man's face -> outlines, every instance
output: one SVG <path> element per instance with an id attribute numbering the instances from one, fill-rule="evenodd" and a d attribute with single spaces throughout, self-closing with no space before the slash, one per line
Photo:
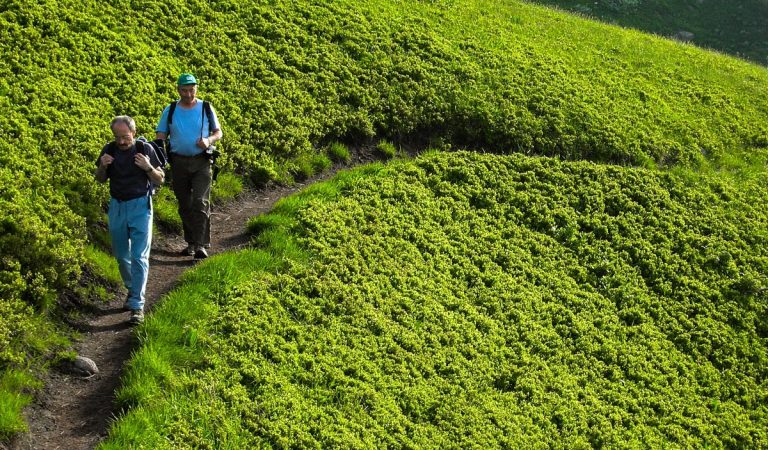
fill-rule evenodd
<path id="1" fill-rule="evenodd" d="M 180 98 L 185 102 L 191 102 L 196 97 L 197 89 L 197 85 L 183 85 L 177 87 Z"/>
<path id="2" fill-rule="evenodd" d="M 119 122 L 113 125 L 112 129 L 115 141 L 117 145 L 120 150 L 126 150 L 130 149 L 134 142 L 135 132 L 132 132 L 128 126 L 129 125 Z"/>

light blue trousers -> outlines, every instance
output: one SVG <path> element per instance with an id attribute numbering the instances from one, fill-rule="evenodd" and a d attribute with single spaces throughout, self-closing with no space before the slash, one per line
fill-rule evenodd
<path id="1" fill-rule="evenodd" d="M 109 205 L 108 218 L 113 253 L 118 263 L 120 275 L 125 286 L 129 293 L 128 303 L 131 310 L 143 309 L 145 302 L 145 293 L 149 268 L 149 258 L 152 236 L 152 224 L 153 216 L 151 196 L 148 196 L 122 202 L 112 198 Z"/>

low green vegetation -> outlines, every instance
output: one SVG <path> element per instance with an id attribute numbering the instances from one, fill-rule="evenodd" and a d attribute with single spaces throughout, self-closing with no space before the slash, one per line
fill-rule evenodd
<path id="1" fill-rule="evenodd" d="M 379 142 L 376 147 L 376 150 L 386 159 L 390 159 L 395 158 L 397 151 L 393 143 L 384 140 Z"/>
<path id="2" fill-rule="evenodd" d="M 39 388 L 41 384 L 39 380 L 24 371 L 18 370 L 6 371 L 0 375 L 0 439 L 7 440 L 16 433 L 26 431 L 27 427 L 22 417 L 22 409 L 31 401 L 32 397 L 30 393 L 33 389 Z"/>
<path id="3" fill-rule="evenodd" d="M 415 160 L 354 171 L 277 205 L 273 213 L 250 222 L 260 250 L 217 257 L 190 275 L 183 289 L 168 298 L 142 331 L 144 346 L 132 363 L 119 398 L 132 408 L 101 448 L 525 448 L 534 443 L 542 447 L 762 448 L 768 445 L 768 222 L 765 175 L 739 184 L 689 172 L 684 176 L 555 159 L 461 153 L 431 153 Z M 285 248 L 297 246 L 303 250 L 295 260 Z M 177 320 L 171 330 L 162 330 L 158 324 Z"/>
<path id="4" fill-rule="evenodd" d="M 156 225 L 162 227 L 165 231 L 175 233 L 182 233 L 182 227 L 181 219 L 178 213 L 178 207 L 172 188 L 169 184 L 160 188 L 155 195 L 153 203 L 154 220 Z M 220 173 L 213 184 L 211 192 L 211 203 L 215 205 L 229 202 L 235 199 L 243 190 L 243 179 L 231 173 Z"/>
<path id="5" fill-rule="evenodd" d="M 5 368 L 0 372 L 0 442 L 7 441 L 17 433 L 28 430 L 22 414 L 22 409 L 32 401 L 34 392 L 42 386 L 36 374 L 41 370 L 45 370 L 72 355 L 67 351 L 69 343 L 64 330 L 56 329 L 52 323 L 34 313 L 31 307 L 25 308 L 0 297 L 0 348 L 0 361 L 4 361 Z"/>
<path id="6" fill-rule="evenodd" d="M 217 178 L 212 187 L 211 200 L 212 204 L 222 204 L 233 200 L 243 191 L 243 180 L 235 175 L 230 173 L 222 173 Z"/>
<path id="7" fill-rule="evenodd" d="M 181 218 L 178 213 L 178 205 L 175 200 L 174 194 L 170 186 L 164 186 L 158 190 L 153 199 L 153 216 L 155 227 L 161 227 L 169 233 L 182 233 L 183 228 Z M 106 223 L 106 218 L 103 219 Z"/>
<path id="8" fill-rule="evenodd" d="M 118 285 L 122 284 L 122 280 L 119 271 L 117 263 L 114 257 L 106 253 L 101 249 L 91 245 L 86 247 L 87 259 L 91 262 L 91 266 L 99 280 L 105 280 L 114 285 Z"/>
<path id="9" fill-rule="evenodd" d="M 332 161 L 337 162 L 348 162 L 351 158 L 350 152 L 348 147 L 342 143 L 336 141 L 331 143 L 328 147 L 326 152 L 328 156 Z"/>
<path id="10" fill-rule="evenodd" d="M 768 150 L 768 77 L 766 68 L 630 30 L 625 30 L 522 2 L 355 0 L 248 1 L 220 0 L 106 2 L 61 0 L 8 0 L 0 13 L 0 182 L 0 309 L 0 373 L 28 370 L 35 375 L 68 346 L 60 333 L 50 346 L 35 347 L 28 330 L 55 329 L 57 297 L 87 282 L 101 262 L 89 260 L 88 244 L 105 249 L 104 214 L 108 191 L 91 177 L 99 150 L 111 138 L 108 123 L 115 114 L 128 114 L 136 118 L 140 135 L 151 136 L 162 108 L 175 98 L 174 81 L 181 71 L 193 71 L 201 82 L 200 95 L 214 104 L 224 127 L 221 191 L 235 196 L 240 182 L 258 185 L 307 179 L 332 163 L 324 148 L 329 141 L 354 145 L 384 140 L 399 148 L 401 142 L 441 142 L 441 148 L 470 148 L 499 153 L 517 153 L 652 168 L 680 167 L 741 174 L 763 172 Z M 169 188 L 162 189 L 155 205 L 159 226 L 178 231 L 179 225 Z"/>

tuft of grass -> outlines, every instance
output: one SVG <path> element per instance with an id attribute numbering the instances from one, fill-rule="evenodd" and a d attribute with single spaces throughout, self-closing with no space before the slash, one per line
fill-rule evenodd
<path id="1" fill-rule="evenodd" d="M 107 215 L 103 213 L 98 218 L 97 222 L 89 228 L 89 233 L 91 238 L 90 241 L 92 245 L 97 245 L 102 248 L 107 249 L 111 247 L 111 238 L 109 234 L 108 227 L 106 226 L 107 220 Z"/>
<path id="2" fill-rule="evenodd" d="M 329 157 L 323 154 L 317 154 L 305 153 L 286 164 L 288 175 L 296 181 L 304 181 L 316 174 L 328 169 L 332 164 L 332 163 Z"/>
<path id="3" fill-rule="evenodd" d="M 98 248 L 92 245 L 88 245 L 85 249 L 86 260 L 89 264 L 97 277 L 104 279 L 115 285 L 120 285 L 122 282 L 117 262 L 113 256 Z"/>
<path id="4" fill-rule="evenodd" d="M 387 159 L 391 159 L 395 157 L 397 153 L 396 147 L 390 142 L 385 140 L 381 140 L 376 146 L 377 152 Z"/>
<path id="5" fill-rule="evenodd" d="M 308 157 L 303 157 L 295 160 L 287 164 L 287 175 L 290 176 L 293 180 L 301 182 L 311 177 L 315 173 L 313 165 Z"/>
<path id="6" fill-rule="evenodd" d="M 164 349 L 175 349 L 175 347 L 167 347 L 144 341 L 144 345 L 132 358 L 123 381 L 123 387 L 116 392 L 116 401 L 121 407 L 128 408 L 134 407 L 139 404 L 151 403 L 152 399 L 173 388 L 174 373 L 172 364 L 180 365 L 181 361 L 177 358 L 170 358 L 164 354 Z"/>
<path id="7" fill-rule="evenodd" d="M 301 262 L 307 261 L 309 256 L 299 243 L 294 234 L 284 230 L 278 229 L 270 229 L 263 232 L 255 238 L 255 243 L 260 246 L 269 249 L 269 252 L 276 258 L 282 258 L 289 260 Z"/>
<path id="8" fill-rule="evenodd" d="M 327 147 L 326 152 L 333 162 L 349 162 L 351 157 L 350 151 L 347 146 L 340 142 L 334 141 Z"/>
<path id="9" fill-rule="evenodd" d="M 323 154 L 313 154 L 310 160 L 312 166 L 315 173 L 321 173 L 330 168 L 332 164 L 332 160 L 327 156 Z"/>
<path id="10" fill-rule="evenodd" d="M 287 230 L 292 228 L 295 223 L 295 219 L 289 215 L 277 213 L 271 213 L 273 214 L 260 215 L 249 219 L 246 225 L 247 231 L 251 234 L 257 235 L 269 229 L 280 229 Z"/>
<path id="11" fill-rule="evenodd" d="M 28 392 L 41 387 L 42 383 L 26 371 L 20 370 L 8 370 L 0 373 L 0 441 L 6 441 L 15 434 L 22 432 L 27 431 L 28 427 L 22 416 L 22 411 L 24 407 L 31 403 L 32 397 Z"/>
<path id="12" fill-rule="evenodd" d="M 154 224 L 163 228 L 171 232 L 181 233 L 183 229 L 181 219 L 178 213 L 178 206 L 173 192 L 170 186 L 163 186 L 153 198 L 153 202 Z"/>
<path id="13" fill-rule="evenodd" d="M 243 190 L 243 179 L 231 173 L 224 172 L 219 174 L 212 187 L 211 198 L 212 203 L 216 204 L 234 200 Z"/>

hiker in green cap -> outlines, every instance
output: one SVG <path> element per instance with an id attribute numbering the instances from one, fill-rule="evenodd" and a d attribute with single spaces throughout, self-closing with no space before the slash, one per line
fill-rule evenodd
<path id="1" fill-rule="evenodd" d="M 197 98 L 198 82 L 193 74 L 184 73 L 179 76 L 177 83 L 178 100 L 165 107 L 156 129 L 156 140 L 165 141 L 167 154 L 171 164 L 171 183 L 178 202 L 178 210 L 182 221 L 184 237 L 187 247 L 180 252 L 184 255 L 192 256 L 196 259 L 202 259 L 208 256 L 206 248 L 210 246 L 210 194 L 213 176 L 212 166 L 215 149 L 213 144 L 222 138 L 223 134 L 217 116 L 210 104 Z"/>

